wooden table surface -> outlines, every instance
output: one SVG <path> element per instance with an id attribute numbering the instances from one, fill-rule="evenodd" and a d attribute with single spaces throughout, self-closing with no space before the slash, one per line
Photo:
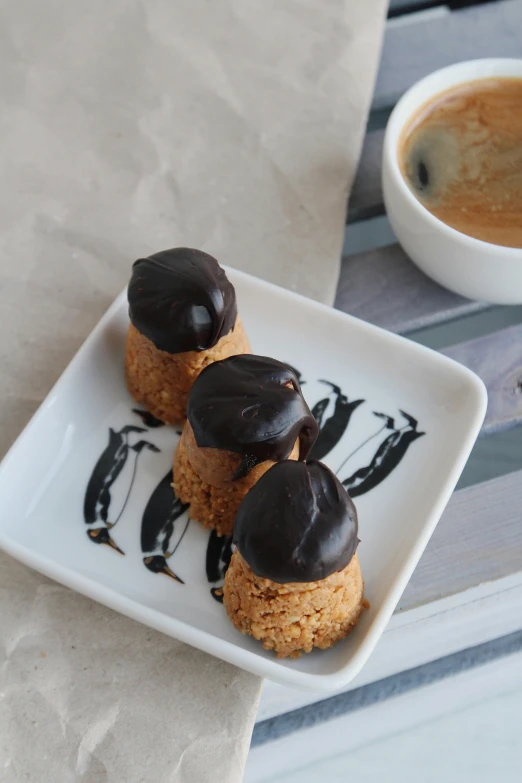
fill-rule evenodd
<path id="1" fill-rule="evenodd" d="M 395 102 L 412 84 L 435 69 L 459 61 L 481 57 L 522 57 L 522 0 L 458 1 L 449 3 L 392 0 L 381 60 L 361 161 L 348 206 L 345 248 L 335 307 L 341 310 L 435 348 L 474 370 L 486 384 L 489 397 L 488 412 L 470 463 L 486 465 L 495 478 L 476 483 L 476 475 L 489 470 L 466 471 L 466 487 L 455 492 L 402 598 L 391 626 L 351 691 L 318 703 L 317 698 L 283 692 L 281 687 L 266 683 L 246 781 L 265 780 L 254 769 L 256 758 L 269 767 L 267 743 L 317 723 L 319 714 L 323 721 L 364 706 L 368 698 L 380 701 L 386 688 L 395 693 L 403 686 L 392 679 L 400 676 L 410 689 L 413 675 L 399 674 L 414 665 L 420 682 L 424 676 L 418 663 L 465 654 L 468 666 L 522 647 L 522 442 L 520 426 L 522 422 L 522 307 L 500 308 L 462 298 L 440 287 L 419 271 L 396 242 L 385 215 L 380 179 L 384 127 Z M 434 625 L 422 637 L 418 628 L 408 637 L 405 617 L 425 621 L 446 612 L 445 640 Z M 425 648 L 419 662 L 408 657 L 407 645 L 420 637 Z M 297 745 L 304 765 L 309 750 Z M 504 621 L 494 623 L 505 603 Z M 476 644 L 476 652 L 458 651 Z M 480 616 L 471 610 L 481 603 Z M 499 476 L 506 467 L 510 472 Z"/>
<path id="2" fill-rule="evenodd" d="M 450 321 L 454 322 L 449 344 L 441 351 L 474 370 L 486 384 L 489 396 L 488 411 L 481 435 L 487 437 L 495 433 L 517 427 L 522 423 L 522 322 L 455 344 L 459 331 L 458 319 L 487 310 L 488 305 L 465 299 L 442 288 L 419 271 L 397 243 L 344 257 L 335 307 L 406 336 L 423 328 Z M 402 609 L 522 570 L 522 470 L 460 491 L 453 497 L 401 601 Z M 400 95 L 416 81 L 437 68 L 466 59 L 489 56 L 522 57 L 522 3 L 518 0 L 500 0 L 451 11 L 445 6 L 436 6 L 411 16 L 409 22 L 400 24 L 401 16 L 389 19 L 373 106 L 387 117 Z M 384 214 L 380 175 L 384 129 L 375 128 L 367 134 L 357 178 L 349 201 L 347 243 L 349 249 L 350 226 Z M 421 4 L 397 0 L 391 6 L 393 11 Z M 371 117 L 369 127 L 374 127 L 375 121 Z"/>

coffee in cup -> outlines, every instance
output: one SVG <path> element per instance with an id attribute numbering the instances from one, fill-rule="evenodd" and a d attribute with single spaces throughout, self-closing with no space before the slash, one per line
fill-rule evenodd
<path id="1" fill-rule="evenodd" d="M 418 110 L 405 127 L 399 142 L 399 164 L 405 180 L 417 199 L 436 217 L 458 231 L 484 241 L 513 248 L 522 248 L 522 78 L 495 77 L 479 79 L 460 84 L 432 98 Z"/>

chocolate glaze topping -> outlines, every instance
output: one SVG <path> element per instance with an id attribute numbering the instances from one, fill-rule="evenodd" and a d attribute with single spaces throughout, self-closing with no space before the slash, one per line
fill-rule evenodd
<path id="1" fill-rule="evenodd" d="M 287 365 L 268 357 L 245 354 L 230 357 L 211 364 L 203 370 L 194 383 L 189 399 L 187 415 L 198 446 L 216 448 L 241 454 L 244 458 L 234 478 L 242 478 L 257 464 L 266 460 L 277 461 L 287 459 L 298 437 L 300 442 L 299 459 L 306 458 L 318 434 L 318 426 L 303 398 L 295 371 Z"/>
<path id="2" fill-rule="evenodd" d="M 202 251 L 186 248 L 177 248 L 157 253 L 134 262 L 128 290 L 129 314 L 132 324 L 159 349 L 173 354 L 189 351 L 201 351 L 209 349 L 233 328 L 237 315 L 235 291 L 216 259 Z"/>
<path id="3" fill-rule="evenodd" d="M 319 581 L 346 567 L 352 559 L 358 544 L 358 524 L 356 508 L 343 486 L 332 472 L 322 462 L 312 461 L 308 462 L 282 461 L 268 470 L 246 495 L 239 508 L 234 524 L 234 541 L 240 553 L 255 574 L 278 583 Z"/>

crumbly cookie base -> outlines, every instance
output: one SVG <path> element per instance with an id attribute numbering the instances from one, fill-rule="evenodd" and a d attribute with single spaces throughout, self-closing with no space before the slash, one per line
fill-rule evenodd
<path id="1" fill-rule="evenodd" d="M 199 447 L 196 442 L 194 433 L 189 421 L 187 420 L 184 426 L 182 435 L 183 447 L 187 454 L 188 459 L 193 469 L 200 478 L 214 487 L 226 488 L 232 483 L 237 484 L 237 480 L 233 480 L 242 462 L 242 454 L 225 450 L 208 447 Z M 250 489 L 275 462 L 268 460 L 254 466 L 242 480 L 246 484 Z M 297 439 L 287 459 L 298 460 L 300 444 Z"/>
<path id="2" fill-rule="evenodd" d="M 296 658 L 303 652 L 309 653 L 313 648 L 327 649 L 348 634 L 357 623 L 364 607 L 364 585 L 357 555 L 353 557 L 350 563 L 343 569 L 318 582 L 280 584 L 256 576 L 236 550 L 226 573 L 224 588 L 224 605 L 233 624 L 242 634 L 249 634 L 262 643 L 264 648 L 276 652 L 279 658 L 289 657 Z"/>
<path id="3" fill-rule="evenodd" d="M 201 523 L 204 527 L 214 529 L 219 536 L 232 534 L 235 517 L 240 504 L 247 493 L 257 481 L 274 463 L 270 461 L 262 462 L 244 478 L 233 481 L 216 481 L 217 487 L 201 479 L 191 463 L 187 449 L 187 432 L 190 427 L 187 421 L 184 427 L 183 432 L 174 456 L 173 474 L 174 478 L 173 485 L 176 496 L 184 503 L 190 504 L 189 514 L 191 518 Z M 224 461 L 229 453 L 218 449 L 205 449 L 206 452 L 212 452 L 212 459 L 219 462 L 222 457 Z M 289 458 L 296 459 L 298 452 L 298 442 Z"/>
<path id="4" fill-rule="evenodd" d="M 250 346 L 238 315 L 233 329 L 221 338 L 215 346 L 205 351 L 191 351 L 177 354 L 173 354 L 157 349 L 153 343 L 131 324 L 129 328 L 126 347 L 125 370 L 127 385 L 130 393 L 137 402 L 145 406 L 152 415 L 168 424 L 180 424 L 185 420 L 189 393 L 199 373 L 210 363 L 238 354 L 250 353 Z"/>

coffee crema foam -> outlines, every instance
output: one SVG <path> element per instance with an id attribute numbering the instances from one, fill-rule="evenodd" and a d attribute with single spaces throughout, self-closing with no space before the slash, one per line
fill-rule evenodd
<path id="1" fill-rule="evenodd" d="M 522 78 L 488 78 L 464 83 L 430 99 L 415 115 L 403 132 L 399 145 L 399 158 L 402 174 L 413 193 L 430 212 L 446 224 L 463 233 L 484 241 L 513 248 L 522 248 Z"/>

